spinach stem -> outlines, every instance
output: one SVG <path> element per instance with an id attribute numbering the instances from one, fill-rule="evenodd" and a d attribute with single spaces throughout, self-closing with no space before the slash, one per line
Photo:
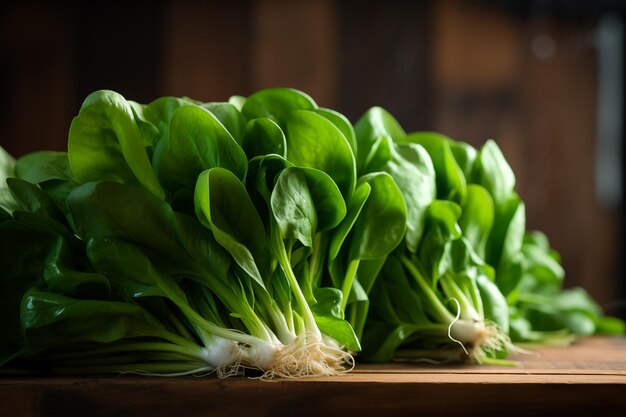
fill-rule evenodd
<path id="1" fill-rule="evenodd" d="M 341 310 L 345 316 L 345 311 L 354 280 L 355 279 L 360 262 L 360 259 L 355 259 L 349 262 L 345 277 L 342 284 L 342 292 L 343 296 L 342 299 Z"/>

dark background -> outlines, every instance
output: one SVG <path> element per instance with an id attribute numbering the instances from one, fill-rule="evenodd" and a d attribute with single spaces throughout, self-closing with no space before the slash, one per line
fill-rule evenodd
<path id="1" fill-rule="evenodd" d="M 11 0 L 0 5 L 0 145 L 16 156 L 39 149 L 65 149 L 69 125 L 84 98 L 95 89 L 114 89 L 133 101 L 147 102 L 164 95 L 188 96 L 205 101 L 222 101 L 234 94 L 247 95 L 263 87 L 290 86 L 309 92 L 320 105 L 335 108 L 354 121 L 370 106 L 381 105 L 395 115 L 407 131 L 436 130 L 479 147 L 488 138 L 496 139 L 517 175 L 517 189 L 527 204 L 528 228 L 545 231 L 563 258 L 567 286 L 584 285 L 609 314 L 625 316 L 622 144 L 623 140 L 623 99 L 624 7 L 620 1 L 487 1 L 435 0 L 429 1 L 273 0 L 112 2 L 108 1 L 42 2 Z"/>

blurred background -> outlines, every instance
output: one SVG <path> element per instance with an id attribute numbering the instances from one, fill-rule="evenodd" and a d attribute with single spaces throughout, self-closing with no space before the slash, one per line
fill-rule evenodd
<path id="1" fill-rule="evenodd" d="M 354 121 L 372 105 L 381 105 L 391 112 L 407 130 L 436 130 L 479 147 L 488 138 L 496 139 L 517 175 L 518 191 L 527 204 L 528 228 L 543 230 L 561 255 L 566 272 L 566 287 L 584 286 L 610 314 L 626 317 L 626 295 L 624 251 L 622 145 L 624 137 L 624 18 L 626 2 L 602 0 L 585 1 L 459 0 L 406 1 L 394 0 L 367 1 L 343 0 L 104 1 L 42 2 L 7 0 L 0 8 L 0 145 L 16 156 L 40 149 L 65 150 L 70 119 L 76 115 L 84 98 L 95 89 L 112 89 L 133 100 L 145 103 L 164 95 L 187 96 L 204 101 L 223 101 L 233 94 L 247 95 L 266 86 L 291 86 L 310 93 L 320 105 L 337 109 Z"/>

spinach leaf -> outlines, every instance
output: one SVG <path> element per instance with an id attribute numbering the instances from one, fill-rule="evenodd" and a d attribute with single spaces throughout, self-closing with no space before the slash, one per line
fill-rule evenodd
<path id="1" fill-rule="evenodd" d="M 68 159 L 74 177 L 81 183 L 97 180 L 107 180 L 134 185 L 140 185 L 159 198 L 164 198 L 164 193 L 153 172 L 139 127 L 130 104 L 120 95 L 112 91 L 101 90 L 91 94 L 85 99 L 78 116 L 74 118 L 70 127 L 68 143 Z"/>
<path id="2" fill-rule="evenodd" d="M 216 117 L 206 109 L 192 105 L 179 107 L 171 116 L 169 135 L 161 140 L 158 144 L 153 159 L 154 168 L 161 183 L 172 193 L 180 189 L 193 190 L 198 176 L 204 170 L 215 167 L 222 167 L 232 171 L 241 181 L 245 176 L 247 165 L 247 159 L 244 152 L 228 131 Z"/>
<path id="3" fill-rule="evenodd" d="M 289 88 L 269 88 L 257 92 L 248 97 L 245 101 L 241 110 L 242 114 L 248 121 L 262 117 L 269 118 L 278 124 L 281 128 L 285 128 L 285 122 L 290 113 L 295 110 L 312 110 L 318 107 L 312 98 L 303 92 Z"/>
<path id="4" fill-rule="evenodd" d="M 297 166 L 319 169 L 327 174 L 335 181 L 345 198 L 349 198 L 354 190 L 356 179 L 356 169 L 354 156 L 347 140 L 338 128 L 329 120 L 312 111 L 299 110 L 292 112 L 286 120 L 287 124 L 287 159 Z"/>

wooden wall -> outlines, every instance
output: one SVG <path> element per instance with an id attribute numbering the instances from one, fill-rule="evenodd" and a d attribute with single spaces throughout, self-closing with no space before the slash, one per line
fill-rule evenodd
<path id="1" fill-rule="evenodd" d="M 455 0 L 424 1 L 380 0 L 271 0 L 157 1 L 111 2 L 98 0 L 66 2 L 13 1 L 0 7 L 0 144 L 16 156 L 38 149 L 64 149 L 71 119 L 88 93 L 99 88 L 115 89 L 130 99 L 146 102 L 163 95 L 184 95 L 207 101 L 226 100 L 231 94 L 247 94 L 267 86 L 291 86 L 308 92 L 322 105 L 336 108 L 354 121 L 370 106 L 381 105 L 395 114 L 407 130 L 434 129 L 478 146 L 488 138 L 496 138 L 517 174 L 519 191 L 527 204 L 528 226 L 546 231 L 556 249 L 562 253 L 569 286 L 583 285 L 607 308 L 620 297 L 622 245 L 621 212 L 598 205 L 594 187 L 595 118 L 597 74 L 595 50 L 587 40 L 594 30 L 594 16 L 576 20 L 522 14 L 480 3 Z M 540 58 L 531 46 L 538 36 L 552 41 L 552 53 Z M 614 314 L 624 314 L 623 310 L 608 310 Z"/>

